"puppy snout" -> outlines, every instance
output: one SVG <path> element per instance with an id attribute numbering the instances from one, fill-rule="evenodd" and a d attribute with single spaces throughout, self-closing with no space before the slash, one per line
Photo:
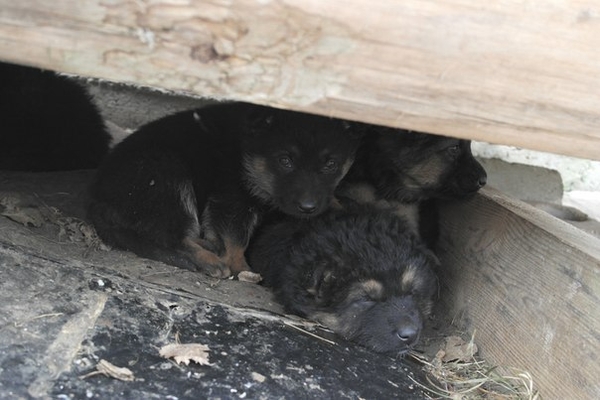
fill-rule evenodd
<path id="1" fill-rule="evenodd" d="M 310 214 L 314 213 L 317 209 L 317 203 L 313 200 L 304 200 L 299 202 L 297 206 L 299 211 L 302 213 L 306 214 Z"/>
<path id="2" fill-rule="evenodd" d="M 478 184 L 479 188 L 481 188 L 485 186 L 487 182 L 487 176 L 485 175 L 481 175 L 478 180 Z"/>
<path id="3" fill-rule="evenodd" d="M 411 324 L 407 325 L 400 326 L 396 332 L 396 335 L 399 339 L 401 341 L 408 346 L 414 344 L 418 340 L 419 334 L 419 328 L 414 325 Z"/>

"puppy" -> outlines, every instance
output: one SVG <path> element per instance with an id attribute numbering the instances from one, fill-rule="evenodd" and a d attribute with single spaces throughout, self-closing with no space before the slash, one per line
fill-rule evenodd
<path id="1" fill-rule="evenodd" d="M 108 151 L 111 138 L 105 127 L 103 119 L 84 87 L 76 81 L 52 72 L 30 67 L 5 63 L 0 63 L 0 119 L 2 123 L 0 135 L 0 169 L 7 170 L 34 171 L 45 171 L 87 169 L 96 168 Z"/>
<path id="2" fill-rule="evenodd" d="M 378 210 L 373 207 L 361 207 L 352 210 L 332 211 L 318 218 L 300 223 L 289 219 L 262 226 L 248 249 L 248 259 L 252 268 L 263 276 L 264 283 L 273 289 L 277 299 L 287 311 L 320 322 L 345 338 L 359 343 L 377 352 L 399 354 L 405 353 L 418 342 L 424 319 L 430 313 L 438 282 L 432 268 L 438 263 L 437 259 L 412 232 L 404 219 L 386 210 Z"/>
<path id="3" fill-rule="evenodd" d="M 244 252 L 257 223 L 266 211 L 275 210 L 297 218 L 315 217 L 325 211 L 333 201 L 335 188 L 352 164 L 359 137 L 349 132 L 347 123 L 329 118 L 242 103 L 225 103 L 179 113 L 145 125 L 117 145 L 100 168 L 91 189 L 89 216 L 101 238 L 109 245 L 134 252 L 140 256 L 223 278 L 247 269 Z"/>
<path id="4" fill-rule="evenodd" d="M 484 169 L 471 153 L 470 141 L 404 130 L 365 124 L 355 125 L 364 132 L 363 141 L 358 151 L 355 163 L 338 188 L 338 196 L 360 203 L 370 203 L 382 208 L 389 208 L 407 219 L 415 231 L 420 233 L 425 241 L 433 247 L 437 236 L 437 212 L 436 201 L 466 198 L 473 195 L 486 184 L 487 175 Z"/>

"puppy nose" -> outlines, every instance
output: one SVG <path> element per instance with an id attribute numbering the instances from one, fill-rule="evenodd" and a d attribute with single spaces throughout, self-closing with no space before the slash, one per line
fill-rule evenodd
<path id="1" fill-rule="evenodd" d="M 303 213 L 307 214 L 311 214 L 315 212 L 317 208 L 317 204 L 314 201 L 310 200 L 306 200 L 308 201 L 303 201 L 298 204 L 298 209 Z"/>
<path id="2" fill-rule="evenodd" d="M 487 181 L 487 177 L 488 176 L 484 175 L 480 177 L 479 176 L 478 184 L 480 188 L 486 185 Z"/>
<path id="3" fill-rule="evenodd" d="M 403 342 L 407 345 L 410 345 L 416 342 L 419 334 L 419 328 L 413 325 L 406 325 L 399 328 L 396 333 L 397 337 Z"/>

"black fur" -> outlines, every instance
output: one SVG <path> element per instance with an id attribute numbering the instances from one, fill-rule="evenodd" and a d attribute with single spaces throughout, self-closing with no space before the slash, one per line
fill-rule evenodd
<path id="1" fill-rule="evenodd" d="M 359 138 L 347 132 L 347 124 L 339 120 L 242 103 L 225 103 L 172 115 L 146 125 L 117 145 L 99 170 L 92 188 L 89 214 L 101 238 L 112 246 L 132 251 L 143 257 L 154 259 L 185 268 L 202 271 L 221 278 L 248 268 L 243 253 L 258 221 L 265 211 L 272 209 L 300 218 L 314 217 L 325 211 L 332 202 L 335 188 L 352 163 Z"/>
<path id="2" fill-rule="evenodd" d="M 319 321 L 347 339 L 355 341 L 378 352 L 402 354 L 417 343 L 424 319 L 430 312 L 437 284 L 433 269 L 438 259 L 421 244 L 403 219 L 388 211 L 365 207 L 357 210 L 332 211 L 318 218 L 300 223 L 290 220 L 263 226 L 248 249 L 248 257 L 251 267 L 262 275 L 266 285 L 272 287 L 278 300 L 288 312 Z"/>
<path id="3" fill-rule="evenodd" d="M 0 63 L 0 170 L 42 171 L 87 169 L 96 168 L 109 149 L 110 136 L 106 130 L 101 115 L 91 100 L 86 90 L 78 82 L 52 72 L 29 67 L 4 63 Z"/>
<path id="4" fill-rule="evenodd" d="M 364 124 L 359 124 L 360 129 L 365 132 L 355 163 L 340 185 L 338 191 L 338 195 L 358 202 L 375 204 L 383 208 L 391 208 L 409 220 L 415 230 L 420 232 L 426 241 L 432 246 L 437 235 L 437 201 L 466 198 L 473 195 L 486 184 L 487 176 L 484 169 L 471 153 L 470 141 L 404 130 Z"/>

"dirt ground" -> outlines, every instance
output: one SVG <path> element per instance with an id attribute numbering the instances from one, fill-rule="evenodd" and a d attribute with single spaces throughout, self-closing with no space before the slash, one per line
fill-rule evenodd
<path id="1" fill-rule="evenodd" d="M 398 359 L 377 354 L 343 340 L 311 322 L 285 315 L 268 290 L 257 284 L 235 280 L 220 280 L 136 257 L 130 253 L 109 249 L 100 243 L 85 220 L 84 210 L 87 186 L 92 173 L 88 171 L 32 174 L 0 172 L 0 334 L 0 393 L 11 398 L 162 398 L 362 398 L 366 399 L 387 398 L 420 399 L 430 397 L 415 381 L 423 382 L 423 367 L 410 358 Z M 173 343 L 205 345 L 208 351 L 200 355 L 183 355 L 181 363 L 160 356 L 160 348 Z M 418 351 L 430 360 L 446 334 L 435 320 L 429 322 L 429 329 Z"/>

